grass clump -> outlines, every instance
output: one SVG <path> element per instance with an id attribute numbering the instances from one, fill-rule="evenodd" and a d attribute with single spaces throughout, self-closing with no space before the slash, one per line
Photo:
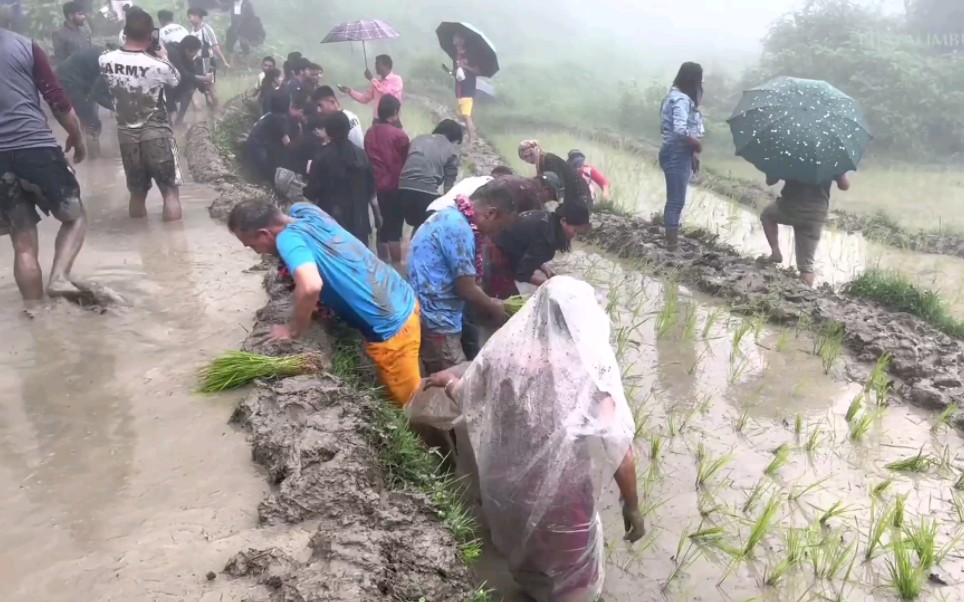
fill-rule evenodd
<path id="1" fill-rule="evenodd" d="M 871 504 L 871 521 L 867 539 L 868 541 L 864 559 L 868 561 L 873 559 L 875 554 L 882 545 L 882 539 L 884 534 L 892 526 L 895 509 L 894 507 L 877 508 L 876 499 Z"/>
<path id="2" fill-rule="evenodd" d="M 698 472 L 696 482 L 697 489 L 705 489 L 707 483 L 729 463 L 731 459 L 731 455 L 726 455 L 717 459 L 710 459 L 704 451 L 698 454 Z M 702 451 L 702 442 L 699 447 Z"/>
<path id="3" fill-rule="evenodd" d="M 418 436 L 409 427 L 408 420 L 402 410 L 376 395 L 371 395 L 377 399 L 370 406 L 369 419 L 365 426 L 365 434 L 379 453 L 379 458 L 389 485 L 396 489 L 419 491 L 430 498 L 439 519 L 452 533 L 458 544 L 463 560 L 468 564 L 480 559 L 482 552 L 479 525 L 473 513 L 462 501 L 466 485 L 463 480 L 448 472 L 440 455 L 427 450 Z M 354 388 L 376 392 L 372 386 L 365 382 L 358 348 L 346 345 L 337 349 L 332 360 L 332 371 Z M 480 589 L 478 593 L 484 597 L 472 599 L 489 600 L 488 591 Z"/>
<path id="4" fill-rule="evenodd" d="M 944 333 L 960 339 L 964 339 L 964 322 L 954 318 L 949 314 L 945 304 L 935 292 L 917 286 L 897 272 L 872 269 L 863 273 L 844 287 L 845 293 L 861 298 L 871 300 L 889 309 L 905 312 L 915 315 Z"/>
<path id="5" fill-rule="evenodd" d="M 273 357 L 232 350 L 218 357 L 199 371 L 200 384 L 197 390 L 202 393 L 215 393 L 244 386 L 260 378 L 280 378 L 317 372 L 322 369 L 322 358 L 316 354 L 309 353 L 279 357 Z"/>
<path id="6" fill-rule="evenodd" d="M 890 586 L 898 595 L 901 600 L 913 600 L 919 597 L 922 592 L 927 574 L 926 570 L 914 564 L 911 555 L 911 549 L 905 540 L 899 538 L 892 543 L 893 557 L 888 560 L 888 569 Z"/>

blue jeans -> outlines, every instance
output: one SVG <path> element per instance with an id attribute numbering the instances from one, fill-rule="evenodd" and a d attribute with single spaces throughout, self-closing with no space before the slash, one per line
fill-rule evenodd
<path id="1" fill-rule="evenodd" d="M 666 203 L 664 209 L 664 225 L 668 228 L 676 228 L 680 226 L 681 215 L 685 204 L 687 188 L 693 173 L 692 161 L 694 152 L 688 147 L 673 146 L 664 144 L 661 148 L 659 154 L 659 164 L 664 173 L 666 185 Z"/>

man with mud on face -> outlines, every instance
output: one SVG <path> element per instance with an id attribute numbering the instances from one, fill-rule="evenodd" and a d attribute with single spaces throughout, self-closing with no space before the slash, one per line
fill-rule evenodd
<path id="1" fill-rule="evenodd" d="M 42 274 L 38 259 L 38 235 L 36 225 L 40 220 L 40 212 L 54 215 L 62 224 L 56 239 L 54 259 L 46 292 L 51 296 L 76 296 L 83 292 L 70 280 L 70 270 L 82 246 L 86 231 L 86 217 L 75 175 L 51 130 L 39 101 L 41 95 L 49 106 L 53 115 L 67 132 L 66 151 L 74 150 L 74 163 L 84 161 L 86 150 L 81 125 L 44 51 L 29 39 L 6 29 L 0 30 L 0 131 L 0 234 L 9 234 L 14 248 L 14 277 L 23 299 L 28 302 L 41 301 L 44 294 Z M 0 6 L 0 29 L 9 25 L 14 14 L 9 6 Z"/>
<path id="2" fill-rule="evenodd" d="M 246 201 L 236 206 L 229 215 L 228 229 L 246 246 L 260 253 L 279 256 L 295 282 L 292 317 L 288 325 L 274 325 L 271 336 L 277 340 L 296 339 L 303 335 L 311 325 L 315 310 L 320 303 L 362 334 L 366 341 L 366 351 L 375 364 L 382 382 L 397 405 L 404 407 L 421 386 L 419 352 L 421 343 L 420 310 L 412 288 L 395 269 L 379 260 L 365 245 L 322 210 L 309 203 L 294 203 L 289 215 L 283 214 L 277 207 L 261 201 Z"/>
<path id="3" fill-rule="evenodd" d="M 146 199 L 153 182 L 157 183 L 163 198 L 163 220 L 176 222 L 182 218 L 179 197 L 181 178 L 178 154 L 169 112 L 168 96 L 173 95 L 180 82 L 180 76 L 176 68 L 164 58 L 155 56 L 156 32 L 152 16 L 141 9 L 133 8 L 129 11 L 125 27 L 126 42 L 124 48 L 103 54 L 99 59 L 101 70 L 108 83 L 113 99 L 122 161 L 130 194 L 129 215 L 133 218 L 147 217 Z"/>

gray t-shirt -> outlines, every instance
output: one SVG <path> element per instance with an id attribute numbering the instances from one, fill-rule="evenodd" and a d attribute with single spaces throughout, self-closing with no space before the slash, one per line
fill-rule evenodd
<path id="1" fill-rule="evenodd" d="M 180 80 L 179 74 L 171 63 L 147 53 L 117 50 L 100 55 L 99 63 L 112 95 L 118 128 L 118 137 L 121 144 L 161 138 L 174 137 L 165 99 L 166 90 L 175 88 Z"/>
<path id="2" fill-rule="evenodd" d="M 421 135 L 411 141 L 410 149 L 400 176 L 399 188 L 434 194 L 438 194 L 439 188 L 443 184 L 446 191 L 454 185 L 458 173 L 459 157 L 458 147 L 442 134 Z"/>

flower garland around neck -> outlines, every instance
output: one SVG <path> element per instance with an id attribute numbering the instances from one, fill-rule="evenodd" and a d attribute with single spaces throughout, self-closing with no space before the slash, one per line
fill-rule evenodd
<path id="1" fill-rule="evenodd" d="M 474 235 L 476 247 L 475 261 L 476 277 L 477 282 L 482 282 L 484 268 L 483 249 L 483 238 L 476 223 L 475 209 L 468 197 L 461 195 L 456 197 L 455 201 L 455 205 L 458 210 L 466 219 L 469 223 Z"/>

